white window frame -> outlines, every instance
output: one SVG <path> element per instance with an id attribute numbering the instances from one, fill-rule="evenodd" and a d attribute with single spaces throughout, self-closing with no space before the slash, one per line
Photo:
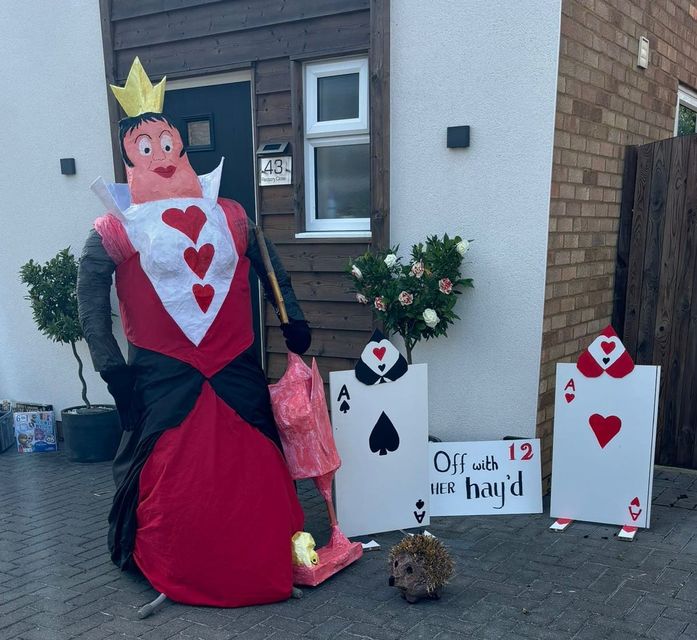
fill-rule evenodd
<path id="1" fill-rule="evenodd" d="M 678 89 L 678 98 L 675 115 L 674 131 L 674 135 L 678 136 L 679 118 L 680 106 L 683 105 L 692 110 L 697 112 L 697 92 L 694 91 L 685 86 L 680 85 Z"/>
<path id="2" fill-rule="evenodd" d="M 326 61 L 306 63 L 304 67 L 304 91 L 303 102 L 305 109 L 304 169 L 305 173 L 305 233 L 296 234 L 296 237 L 306 237 L 310 234 L 316 233 L 324 237 L 331 235 L 338 237 L 365 237 L 370 235 L 370 217 L 358 218 L 318 219 L 316 215 L 316 191 L 315 148 L 320 147 L 370 143 L 369 127 L 368 58 L 364 56 Z M 318 121 L 317 104 L 318 78 L 357 73 L 359 76 L 359 117 L 329 121 Z"/>

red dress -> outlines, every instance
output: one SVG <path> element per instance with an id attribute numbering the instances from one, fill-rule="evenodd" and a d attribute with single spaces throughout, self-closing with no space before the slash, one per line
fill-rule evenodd
<path id="1" fill-rule="evenodd" d="M 205 377 L 191 412 L 177 425 L 162 431 L 140 470 L 136 516 L 137 522 L 132 558 L 154 588 L 176 601 L 189 604 L 232 607 L 273 602 L 289 598 L 292 588 L 291 536 L 303 528 L 303 515 L 281 451 L 272 440 L 248 423 L 215 393 L 209 379 L 244 352 L 253 342 L 250 293 L 248 281 L 249 261 L 246 256 L 247 228 L 245 212 L 238 203 L 220 200 L 234 245 L 237 263 L 226 295 L 221 299 L 214 319 L 197 345 L 193 343 L 161 301 L 162 292 L 155 287 L 142 266 L 143 260 L 131 244 L 122 224 L 111 215 L 96 224 L 106 249 L 117 264 L 116 283 L 125 333 L 131 346 L 185 362 Z"/>

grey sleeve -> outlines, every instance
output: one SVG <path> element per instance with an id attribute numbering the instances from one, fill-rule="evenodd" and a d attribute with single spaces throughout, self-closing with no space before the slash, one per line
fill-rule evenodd
<path id="1" fill-rule="evenodd" d="M 269 255 L 284 301 L 289 320 L 305 320 L 304 316 L 293 290 L 290 277 L 284 267 L 272 242 L 265 240 Z M 266 299 L 276 308 L 273 292 L 263 261 L 255 232 L 256 226 L 252 220 L 248 220 L 249 227 L 248 232 L 247 256 L 250 260 L 251 264 L 262 283 Z"/>
<path id="2" fill-rule="evenodd" d="M 104 249 L 100 235 L 93 229 L 90 233 L 83 249 L 78 269 L 77 292 L 79 318 L 95 370 L 101 372 L 125 365 L 125 360 L 114 337 L 112 329 L 112 315 L 110 297 L 112 278 L 116 265 Z"/>

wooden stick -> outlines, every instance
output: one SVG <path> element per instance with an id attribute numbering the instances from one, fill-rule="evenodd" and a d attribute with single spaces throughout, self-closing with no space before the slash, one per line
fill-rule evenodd
<path id="1" fill-rule="evenodd" d="M 276 303 L 281 324 L 288 324 L 289 321 L 285 305 L 276 276 L 271 261 L 263 234 L 260 227 L 256 226 L 255 231 L 265 269 L 270 282 Z"/>

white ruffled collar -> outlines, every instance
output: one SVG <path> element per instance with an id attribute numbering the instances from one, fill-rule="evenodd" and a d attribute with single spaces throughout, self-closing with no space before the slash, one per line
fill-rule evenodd
<path id="1" fill-rule="evenodd" d="M 112 212 L 121 217 L 126 210 L 131 206 L 131 197 L 129 185 L 124 183 L 108 183 L 100 176 L 90 186 L 91 190 L 95 193 L 107 210 Z M 225 158 L 221 158 L 220 162 L 216 168 L 211 172 L 198 177 L 202 190 L 203 198 L 215 202 L 217 201 L 224 159 Z"/>

